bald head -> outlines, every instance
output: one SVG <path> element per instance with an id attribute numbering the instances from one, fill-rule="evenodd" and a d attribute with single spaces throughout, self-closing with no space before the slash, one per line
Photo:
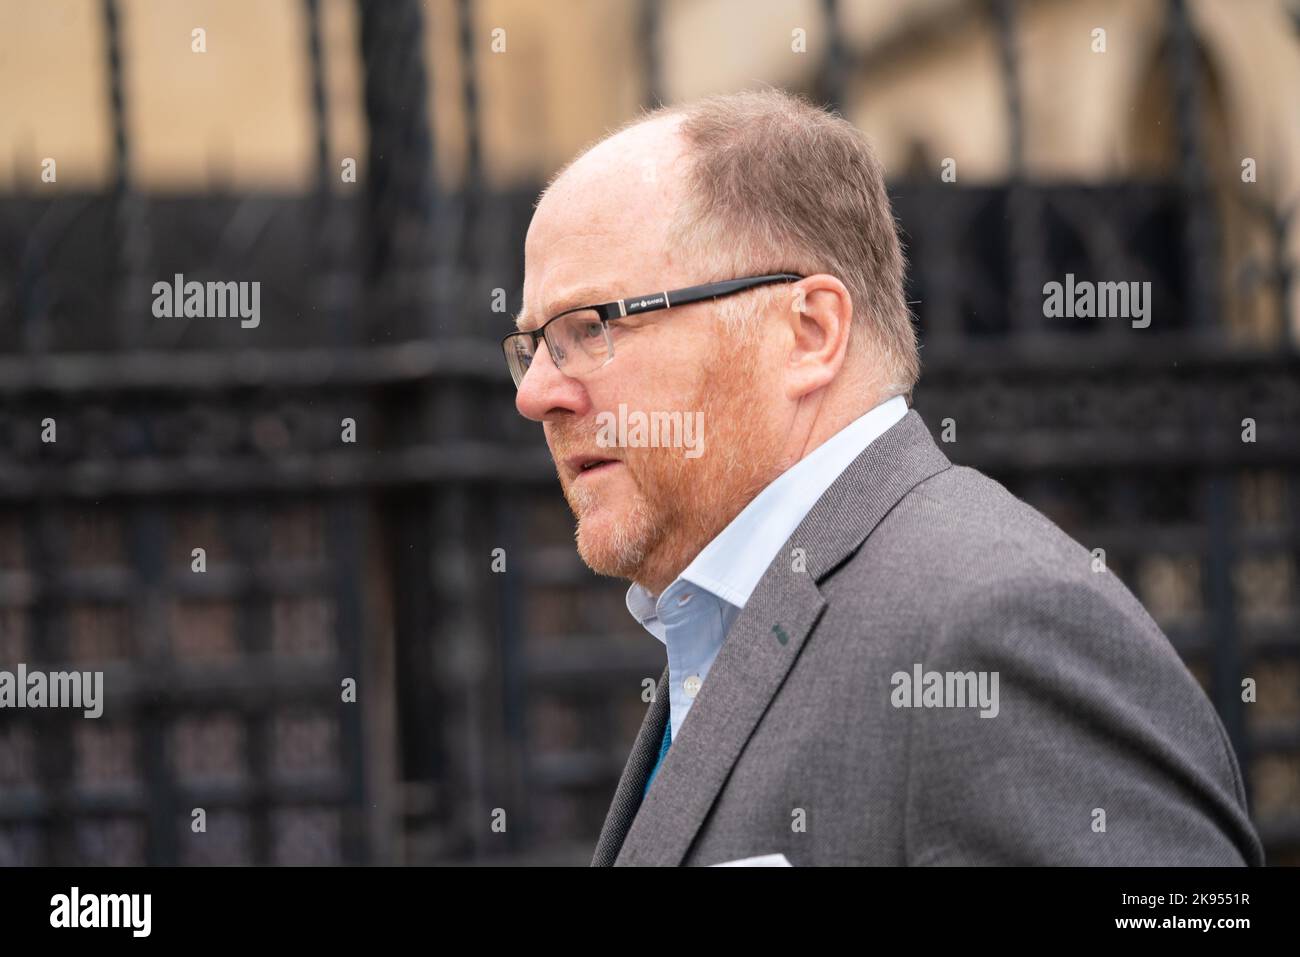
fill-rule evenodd
<path id="1" fill-rule="evenodd" d="M 526 274 L 520 328 L 532 328 L 566 307 L 584 304 L 582 295 L 606 288 L 620 296 L 693 283 L 695 278 L 679 272 L 670 235 L 677 210 L 685 199 L 687 146 L 679 131 L 680 117 L 665 116 L 623 129 L 578 156 L 552 179 L 540 198 L 525 241 Z M 644 289 L 618 289 L 625 276 L 643 277 Z M 540 304 L 541 316 L 528 313 L 531 304 Z"/>
<path id="2" fill-rule="evenodd" d="M 718 95 L 645 113 L 586 150 L 558 173 L 542 196 L 526 253 L 551 239 L 558 216 L 550 200 L 559 198 L 566 207 L 593 209 L 592 224 L 602 215 L 601 239 L 637 245 L 636 256 L 676 277 L 688 272 L 688 284 L 774 272 L 827 273 L 843 283 L 852 301 L 854 324 L 848 364 L 881 398 L 910 392 L 920 373 L 915 329 L 903 293 L 905 264 L 880 164 L 862 133 L 842 118 L 781 90 L 765 89 Z M 761 291 L 743 300 L 719 300 L 715 314 L 739 332 L 770 304 L 777 291 Z M 531 276 L 525 276 L 525 308 L 534 308 L 529 297 Z M 640 231 L 636 239 L 618 237 L 623 231 Z M 612 218 L 620 230 L 607 231 Z"/>
<path id="3" fill-rule="evenodd" d="M 650 185 L 664 180 L 684 156 L 687 144 L 681 133 L 682 116 L 666 112 L 651 119 L 634 121 L 583 150 L 551 177 L 539 200 L 539 208 L 549 194 L 581 184 L 584 180 L 589 183 L 603 182 L 626 186 L 632 179 Z"/>

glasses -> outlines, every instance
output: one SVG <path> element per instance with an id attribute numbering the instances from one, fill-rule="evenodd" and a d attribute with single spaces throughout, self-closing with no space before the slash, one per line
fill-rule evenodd
<path id="1" fill-rule="evenodd" d="M 609 324 L 630 316 L 723 297 L 767 284 L 796 281 L 806 277 L 788 272 L 736 279 L 633 297 L 597 305 L 578 307 L 556 315 L 535 330 L 513 332 L 503 338 L 502 345 L 514 384 L 518 388 L 531 365 L 540 341 L 544 339 L 550 356 L 556 367 L 569 376 L 580 376 L 597 370 L 614 358 L 614 346 Z"/>

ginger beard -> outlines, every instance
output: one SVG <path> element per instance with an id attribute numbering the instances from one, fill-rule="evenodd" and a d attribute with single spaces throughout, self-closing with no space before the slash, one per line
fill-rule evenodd
<path id="1" fill-rule="evenodd" d="M 685 415 L 703 412 L 702 455 L 687 459 L 685 448 L 659 447 L 609 449 L 623 464 L 620 473 L 590 481 L 569 480 L 560 472 L 562 491 L 577 521 L 575 537 L 580 557 L 595 573 L 635 581 L 654 592 L 666 585 L 776 476 L 774 458 L 780 446 L 777 435 L 759 418 L 751 395 L 752 371 L 744 366 L 746 343 L 722 334 L 701 370 L 690 400 L 679 407 Z M 548 426 L 547 437 L 556 463 L 576 453 L 599 454 L 595 412 L 590 418 L 568 426 Z"/>

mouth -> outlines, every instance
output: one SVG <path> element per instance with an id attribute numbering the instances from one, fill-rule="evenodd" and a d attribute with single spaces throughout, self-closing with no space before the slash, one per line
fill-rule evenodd
<path id="1" fill-rule="evenodd" d="M 566 465 L 575 480 L 601 473 L 612 471 L 617 465 L 621 464 L 619 460 L 594 456 L 576 456 L 566 460 Z"/>

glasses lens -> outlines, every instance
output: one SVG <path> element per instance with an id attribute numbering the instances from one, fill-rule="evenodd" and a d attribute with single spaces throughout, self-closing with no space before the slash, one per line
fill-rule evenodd
<path id="1" fill-rule="evenodd" d="M 604 323 L 596 310 L 583 310 L 566 315 L 550 325 L 547 330 L 547 343 L 553 361 L 569 375 L 577 375 L 600 366 L 609 354 L 609 344 Z"/>
<path id="2" fill-rule="evenodd" d="M 519 386 L 531 363 L 533 357 L 534 345 L 532 337 L 527 335 L 515 335 L 506 339 L 503 345 L 507 363 L 515 385 Z"/>

